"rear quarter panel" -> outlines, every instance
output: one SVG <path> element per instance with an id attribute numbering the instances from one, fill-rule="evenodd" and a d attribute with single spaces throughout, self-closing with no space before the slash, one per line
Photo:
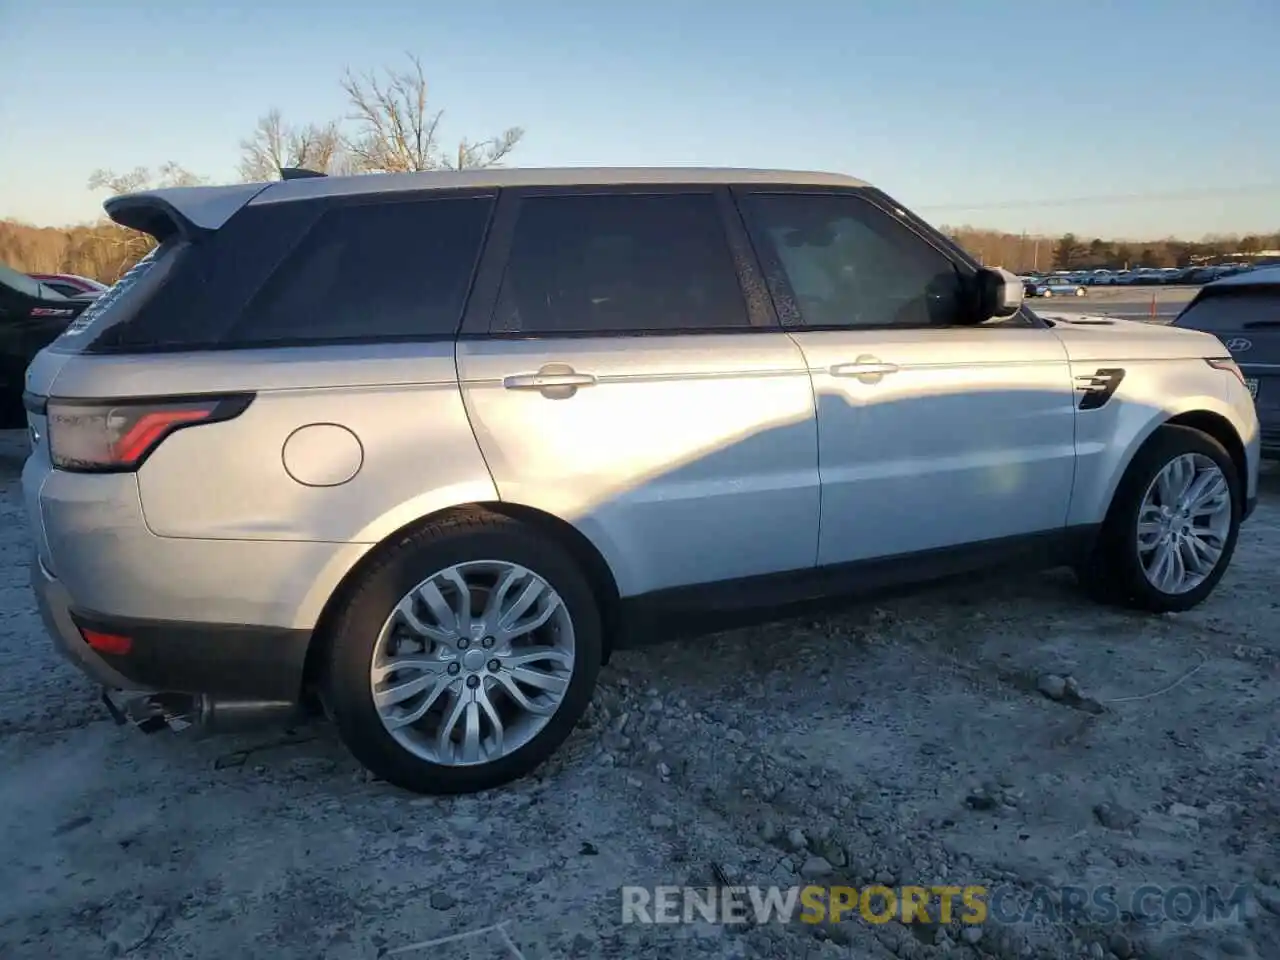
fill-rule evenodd
<path id="1" fill-rule="evenodd" d="M 94 357 L 90 364 L 71 359 L 57 377 L 58 396 L 123 397 L 247 391 L 257 394 L 248 409 L 235 420 L 180 430 L 165 439 L 137 471 L 137 480 L 145 522 L 152 533 L 162 537 L 254 540 L 299 540 L 373 544 L 423 515 L 454 504 L 497 499 L 493 484 L 475 441 L 457 385 L 453 343 L 214 352 L 131 359 Z M 330 424 L 342 426 L 359 441 L 358 471 L 349 481 L 330 486 L 308 485 L 294 478 L 285 464 L 285 445 L 300 428 Z M 322 468 L 326 457 L 347 455 L 320 445 L 311 449 L 310 460 Z"/>

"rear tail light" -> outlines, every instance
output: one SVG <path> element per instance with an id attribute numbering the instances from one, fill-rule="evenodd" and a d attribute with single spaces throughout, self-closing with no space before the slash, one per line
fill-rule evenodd
<path id="1" fill-rule="evenodd" d="M 121 656 L 129 654 L 132 649 L 132 639 L 126 636 L 98 631 L 86 628 L 81 628 L 80 632 L 89 646 L 94 650 L 104 653 Z"/>
<path id="2" fill-rule="evenodd" d="M 1216 369 L 1231 373 L 1239 380 L 1241 384 L 1247 386 L 1244 375 L 1235 361 L 1231 358 L 1206 358 L 1206 362 L 1212 367 Z"/>
<path id="3" fill-rule="evenodd" d="M 252 394 L 227 396 L 116 401 L 49 400 L 47 404 L 47 432 L 51 461 L 59 469 L 82 472 L 118 472 L 136 470 L 165 438 L 177 430 L 192 426 L 229 420 L 241 414 L 250 405 Z"/>

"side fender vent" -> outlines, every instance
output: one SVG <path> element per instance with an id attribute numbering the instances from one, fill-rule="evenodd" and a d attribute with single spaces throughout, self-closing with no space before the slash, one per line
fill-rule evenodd
<path id="1" fill-rule="evenodd" d="M 1103 368 L 1090 375 L 1076 376 L 1076 389 L 1082 394 L 1077 409 L 1084 410 L 1095 410 L 1104 406 L 1114 394 L 1125 376 L 1125 370 L 1117 368 Z"/>

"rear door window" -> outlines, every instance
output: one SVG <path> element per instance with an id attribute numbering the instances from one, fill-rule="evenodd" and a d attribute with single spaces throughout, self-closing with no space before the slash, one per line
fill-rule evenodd
<path id="1" fill-rule="evenodd" d="M 666 194 L 593 194 L 525 198 L 521 201 L 491 332 L 526 335 L 627 334 L 692 332 L 746 328 L 752 326 L 717 199 L 714 193 L 682 192 Z"/>

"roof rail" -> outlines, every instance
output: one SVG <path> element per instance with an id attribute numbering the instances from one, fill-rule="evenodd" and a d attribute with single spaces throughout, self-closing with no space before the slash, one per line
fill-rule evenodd
<path id="1" fill-rule="evenodd" d="M 325 173 L 302 168 L 284 168 L 280 168 L 281 179 L 286 181 L 297 179 L 321 177 L 327 177 Z"/>

